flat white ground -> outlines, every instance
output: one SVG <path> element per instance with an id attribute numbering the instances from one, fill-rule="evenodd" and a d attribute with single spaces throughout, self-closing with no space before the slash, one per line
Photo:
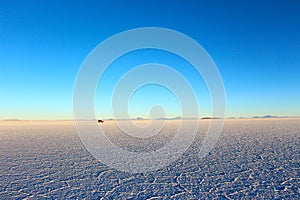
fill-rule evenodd
<path id="1" fill-rule="evenodd" d="M 213 150 L 204 159 L 198 159 L 198 151 L 209 121 L 201 120 L 199 132 L 195 141 L 184 155 L 171 165 L 154 172 L 133 174 L 117 171 L 97 161 L 85 148 L 81 142 L 72 121 L 0 121 L 0 199 L 16 199 L 20 198 L 45 199 L 64 199 L 69 198 L 84 199 L 154 199 L 158 198 L 167 199 L 202 199 L 206 198 L 231 199 L 253 198 L 258 199 L 300 199 L 300 119 L 227 119 L 225 124 L 222 136 Z M 117 133 L 112 132 L 109 138 L 121 147 L 136 151 L 147 151 L 162 147 L 172 136 L 172 126 L 168 127 L 163 133 L 147 141 L 143 139 L 130 140 Z M 113 121 L 107 121 L 99 126 L 112 131 L 115 125 Z M 177 121 L 171 122 L 176 126 Z"/>

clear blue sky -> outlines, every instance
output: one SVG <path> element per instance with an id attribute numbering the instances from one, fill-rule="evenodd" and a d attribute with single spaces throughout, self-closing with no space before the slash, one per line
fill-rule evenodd
<path id="1" fill-rule="evenodd" d="M 72 119 L 72 95 L 75 78 L 81 64 L 90 51 L 100 42 L 113 35 L 125 30 L 140 27 L 164 27 L 179 31 L 195 39 L 206 49 L 218 67 L 223 79 L 227 95 L 227 116 L 249 116 L 271 114 L 271 115 L 300 116 L 300 1 L 296 0 L 242 1 L 223 0 L 217 1 L 110 1 L 28 1 L 1 0 L 0 6 L 0 119 L 14 118 L 25 119 Z M 155 103 L 160 103 L 166 106 L 168 116 L 174 116 L 178 114 L 174 96 L 168 91 L 153 85 L 141 89 L 133 97 L 129 106 L 130 113 L 134 116 L 140 115 L 147 116 L 149 111 L 148 107 Z M 166 53 L 151 51 L 140 51 L 124 60 L 120 59 L 119 64 L 131 66 L 151 61 L 171 64 L 176 62 L 179 69 L 181 60 Z M 104 94 L 109 94 L 114 82 L 124 72 L 118 67 L 117 62 L 104 79 L 113 80 L 104 85 L 106 93 L 97 90 L 95 106 L 97 114 L 102 117 L 110 117 L 110 109 L 104 102 L 110 99 Z M 205 87 L 199 86 L 201 82 L 188 71 L 182 70 L 197 91 L 197 96 L 202 100 L 200 104 L 201 116 L 209 115 L 209 99 L 205 93 Z M 153 94 L 161 94 L 156 99 Z"/>

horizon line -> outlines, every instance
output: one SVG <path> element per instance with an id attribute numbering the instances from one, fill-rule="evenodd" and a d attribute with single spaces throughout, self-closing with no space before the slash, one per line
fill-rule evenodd
<path id="1" fill-rule="evenodd" d="M 225 118 L 219 117 L 206 117 L 208 116 L 202 117 L 179 117 L 181 116 L 173 117 L 168 117 L 156 118 L 154 119 L 141 117 L 129 118 L 99 118 L 101 117 L 94 119 L 77 119 L 79 121 L 92 121 L 100 119 L 108 121 L 137 120 L 198 120 L 220 119 L 259 119 L 282 118 L 300 118 L 300 116 L 277 116 L 269 115 L 266 115 L 262 116 L 253 116 L 245 117 L 241 116 L 237 117 L 223 117 Z M 76 121 L 76 119 L 26 119 L 13 118 L 9 118 L 7 119 L 0 119 L 0 121 Z"/>

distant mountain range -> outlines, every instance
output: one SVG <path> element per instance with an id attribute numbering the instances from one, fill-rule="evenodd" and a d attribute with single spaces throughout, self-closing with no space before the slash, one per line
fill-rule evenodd
<path id="1" fill-rule="evenodd" d="M 281 116 L 266 115 L 264 116 L 243 117 L 228 117 L 225 119 L 251 119 L 251 118 L 255 119 L 259 119 L 278 118 L 300 118 L 300 116 L 298 117 Z M 179 116 L 175 117 L 167 118 L 169 117 L 157 118 L 153 120 L 195 120 L 199 119 L 203 120 L 214 119 L 220 119 L 222 118 L 215 117 L 211 117 L 193 118 L 186 118 Z M 125 119 L 115 119 L 111 118 L 107 119 L 104 119 L 104 121 L 119 120 L 119 121 L 126 120 L 152 120 L 148 118 L 139 117 L 135 117 L 137 118 Z M 4 120 L 0 120 L 1 121 L 27 121 L 29 120 L 11 119 L 2 119 Z M 95 119 L 78 119 L 78 121 L 95 121 Z M 53 120 L 56 121 L 58 120 Z M 34 119 L 33 121 L 35 121 Z"/>
<path id="2" fill-rule="evenodd" d="M 176 116 L 178 117 L 166 118 L 168 117 L 160 118 L 156 118 L 153 120 L 181 120 L 186 119 L 184 120 L 193 119 L 198 119 L 196 118 L 183 118 L 180 116 Z M 151 119 L 139 117 L 135 118 L 132 118 L 132 120 L 151 120 Z"/>
<path id="3" fill-rule="evenodd" d="M 280 118 L 282 117 L 268 115 L 264 115 L 266 116 L 255 116 L 251 118 Z"/>
<path id="4" fill-rule="evenodd" d="M 169 117 L 158 118 L 152 119 L 155 120 L 188 120 L 199 119 L 197 118 L 184 118 L 180 116 L 176 116 L 178 117 L 174 117 L 168 118 Z M 115 119 L 118 120 L 153 120 L 149 118 L 137 117 L 136 118 L 126 119 Z M 110 120 L 112 120 L 111 118 Z"/>
<path id="5" fill-rule="evenodd" d="M 162 118 L 157 118 L 154 120 L 177 120 L 184 119 L 182 117 L 178 116 L 177 117 L 169 118 L 164 118 L 166 117 Z"/>
<path id="6" fill-rule="evenodd" d="M 286 116 L 278 116 L 267 115 L 263 116 L 255 116 L 252 118 L 299 118 L 300 116 L 298 117 L 294 116 L 296 117 Z"/>
<path id="7" fill-rule="evenodd" d="M 16 119 L 5 119 L 2 121 L 20 121 L 22 120 Z"/>
<path id="8" fill-rule="evenodd" d="M 200 119 L 204 120 L 209 119 L 220 119 L 222 118 L 212 117 L 203 117 Z"/>

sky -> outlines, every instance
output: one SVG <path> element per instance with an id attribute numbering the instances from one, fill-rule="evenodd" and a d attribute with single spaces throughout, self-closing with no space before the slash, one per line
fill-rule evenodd
<path id="1" fill-rule="evenodd" d="M 237 0 L 199 1 L 157 0 L 151 1 L 60 1 L 56 0 L 48 1 L 25 1 L 4 0 L 0 2 L 0 119 L 73 119 L 72 99 L 75 80 L 81 65 L 86 57 L 99 43 L 116 34 L 130 29 L 144 27 L 162 27 L 182 32 L 195 40 L 204 47 L 216 64 L 221 74 L 226 92 L 226 117 L 232 117 L 264 115 L 291 116 L 300 116 L 300 36 L 300 0 L 291 0 L 241 1 Z M 137 65 L 150 62 L 167 64 L 180 72 L 190 83 L 197 97 L 200 109 L 199 116 L 210 116 L 211 106 L 209 93 L 202 78 L 195 75 L 189 63 L 171 53 L 150 49 L 133 52 L 115 61 L 105 73 L 99 83 L 95 95 L 95 114 L 101 118 L 112 118 L 111 95 L 115 86 L 124 73 Z M 153 84 L 138 89 L 128 101 L 128 111 L 131 117 L 150 117 L 151 107 L 158 104 L 164 107 L 167 118 L 180 115 L 180 106 L 175 94 L 166 88 Z"/>

